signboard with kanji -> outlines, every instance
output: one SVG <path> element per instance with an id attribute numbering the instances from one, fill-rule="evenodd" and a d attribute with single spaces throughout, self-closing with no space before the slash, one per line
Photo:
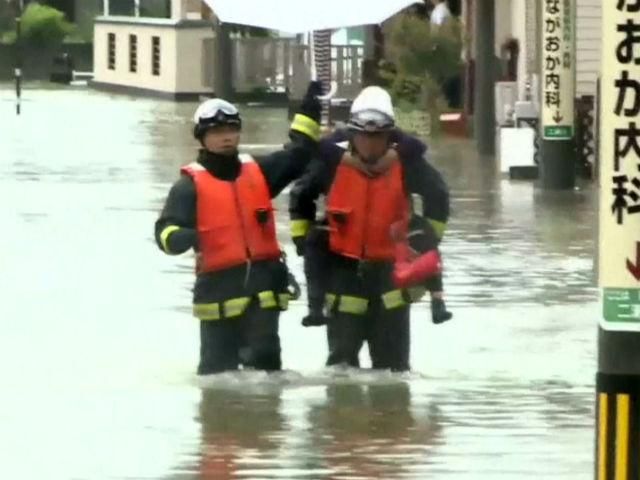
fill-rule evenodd
<path id="1" fill-rule="evenodd" d="M 575 15 L 574 0 L 542 0 L 543 4 L 542 41 L 542 50 L 541 54 L 542 64 L 542 135 L 545 140 L 571 140 L 574 134 L 575 58 Z"/>
<path id="2" fill-rule="evenodd" d="M 603 290 L 603 312 L 602 327 L 608 330 L 640 331 L 640 0 L 612 0 L 611 5 L 603 9 L 604 22 L 601 85 L 600 162 L 600 232 L 599 255 L 600 286 Z"/>

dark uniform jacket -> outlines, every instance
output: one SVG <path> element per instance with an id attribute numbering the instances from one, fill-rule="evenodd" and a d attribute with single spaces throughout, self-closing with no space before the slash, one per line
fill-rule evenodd
<path id="1" fill-rule="evenodd" d="M 282 293 L 287 286 L 286 271 L 281 261 L 259 261 L 251 264 L 237 266 L 215 272 L 209 272 L 197 275 L 194 290 L 194 303 L 212 303 L 269 290 Z M 171 189 L 163 209 L 155 225 L 155 237 L 159 248 L 165 250 L 162 243 L 162 232 L 169 227 L 176 226 L 180 229 L 174 232 L 166 239 L 166 254 L 181 254 L 192 248 L 197 251 L 196 203 L 197 199 L 195 185 L 191 177 L 183 174 Z M 317 143 L 299 132 L 290 131 L 291 142 L 284 149 L 263 157 L 255 157 L 268 185 L 272 199 L 277 196 L 289 183 L 299 177 L 306 169 L 310 160 L 316 151 Z M 234 181 L 239 174 L 241 162 L 237 156 L 222 157 L 201 150 L 197 160 L 211 174 L 222 180 Z"/>
<path id="2" fill-rule="evenodd" d="M 449 217 L 449 193 L 448 188 L 441 174 L 426 160 L 427 146 L 418 139 L 399 131 L 395 131 L 392 137 L 402 162 L 405 189 L 409 195 L 416 194 L 421 197 L 423 208 L 422 215 L 432 227 L 438 239 L 442 237 Z M 331 136 L 320 141 L 318 159 L 314 160 L 305 174 L 292 189 L 289 206 L 290 217 L 294 221 L 316 221 L 316 200 L 322 195 L 327 195 L 332 185 L 336 170 L 347 147 L 344 143 L 346 136 L 345 131 L 338 131 Z"/>

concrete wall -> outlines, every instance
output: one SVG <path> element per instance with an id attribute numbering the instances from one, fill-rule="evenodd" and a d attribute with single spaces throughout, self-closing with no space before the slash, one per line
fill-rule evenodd
<path id="1" fill-rule="evenodd" d="M 495 0 L 495 53 L 497 57 L 500 57 L 501 51 L 501 45 L 510 37 L 514 37 L 514 30 L 512 22 L 512 2 L 518 0 Z"/>
<path id="2" fill-rule="evenodd" d="M 48 80 L 52 70 L 53 59 L 55 56 L 65 52 L 70 54 L 74 58 L 75 69 L 81 71 L 91 71 L 93 68 L 93 46 L 90 44 L 83 43 L 81 44 L 64 44 L 57 48 L 48 50 L 26 48 L 23 52 L 23 73 L 25 81 L 38 80 Z M 17 51 L 14 45 L 8 45 L 0 44 L 0 80 L 8 80 L 14 78 L 14 69 Z"/>
<path id="3" fill-rule="evenodd" d="M 577 0 L 577 70 L 576 75 L 577 79 L 576 92 L 577 96 L 586 95 L 596 95 L 596 83 L 601 67 L 601 39 L 602 35 L 601 18 L 602 20 L 601 0 Z"/>
<path id="4" fill-rule="evenodd" d="M 541 47 L 540 10 L 538 0 L 511 0 L 511 18 L 507 19 L 505 15 L 496 14 L 496 43 L 500 42 L 498 36 L 503 35 L 511 29 L 514 35 L 520 42 L 520 59 L 518 71 L 519 81 L 519 92 L 521 99 L 524 92 L 524 82 L 534 74 L 539 74 L 541 61 L 539 53 Z M 601 49 L 601 0 L 576 0 L 577 19 L 576 44 L 577 69 L 576 76 L 576 95 L 595 95 L 596 89 L 596 82 L 600 71 Z M 499 2 L 507 0 L 496 0 L 496 12 L 501 8 L 506 8 L 505 4 L 498 6 Z M 511 25 L 500 25 L 499 22 L 509 22 Z"/>
<path id="5" fill-rule="evenodd" d="M 512 0 L 511 10 L 512 36 L 518 40 L 520 49 L 517 71 L 518 99 L 524 99 L 525 86 L 528 78 L 526 55 L 528 47 L 527 24 L 526 20 L 527 10 L 527 0 Z"/>
<path id="6" fill-rule="evenodd" d="M 95 59 L 94 74 L 94 82 L 99 86 L 129 87 L 134 90 L 138 89 L 171 94 L 197 94 L 207 92 L 211 89 L 203 84 L 202 65 L 202 44 L 204 39 L 214 37 L 210 24 L 201 22 L 190 26 L 188 21 L 177 22 L 173 20 L 155 19 L 122 19 L 110 17 L 102 17 L 96 21 L 94 39 L 94 55 Z M 160 75 L 156 76 L 152 74 L 152 39 L 155 35 L 160 37 L 161 58 Z M 134 73 L 129 71 L 129 35 L 136 35 L 138 44 L 138 70 Z M 114 70 L 108 69 L 108 36 L 111 32 L 116 35 L 116 66 Z"/>
<path id="7" fill-rule="evenodd" d="M 538 37 L 542 34 L 538 28 L 539 0 L 512 0 L 511 12 L 512 18 L 511 17 L 513 35 L 519 42 L 520 52 L 519 50 L 518 73 L 518 98 L 523 101 L 526 96 L 526 84 L 533 82 L 533 75 L 538 73 L 540 69 L 540 59 L 538 47 L 540 42 Z M 538 97 L 532 86 L 532 91 L 529 92 L 532 97 Z"/>
<path id="8" fill-rule="evenodd" d="M 214 36 L 212 24 L 203 28 L 183 29 L 177 31 L 177 53 L 179 60 L 179 67 L 177 70 L 177 83 L 179 92 L 198 92 L 213 91 L 213 62 L 214 56 L 207 58 L 204 45 L 206 41 L 210 42 L 214 40 Z"/>

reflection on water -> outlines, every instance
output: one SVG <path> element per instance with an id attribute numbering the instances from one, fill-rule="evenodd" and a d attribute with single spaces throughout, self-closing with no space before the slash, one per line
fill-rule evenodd
<path id="1" fill-rule="evenodd" d="M 331 385 L 326 387 L 324 402 L 313 405 L 308 416 L 311 427 L 310 443 L 316 450 L 318 459 L 330 469 L 332 478 L 344 478 L 356 472 L 361 478 L 396 478 L 416 476 L 437 458 L 437 446 L 442 443 L 439 408 L 433 404 L 412 403 L 410 385 L 401 383 L 386 385 Z"/>
<path id="2" fill-rule="evenodd" d="M 252 373 L 229 374 L 237 380 L 226 384 L 214 381 L 203 386 L 196 417 L 201 429 L 200 441 L 188 457 L 168 478 L 326 478 L 330 479 L 373 478 L 489 478 L 514 479 L 538 476 L 542 478 L 583 478 L 589 467 L 590 452 L 582 438 L 592 425 L 590 402 L 593 387 L 558 381 L 518 381 L 496 378 L 481 382 L 467 378 L 430 380 L 347 371 L 339 377 L 327 371 L 303 376 L 294 376 L 283 382 Z M 555 450 L 549 448 L 549 443 L 564 446 Z"/>
<path id="3" fill-rule="evenodd" d="M 284 418 L 281 412 L 281 391 L 274 389 L 247 395 L 245 391 L 203 389 L 197 418 L 201 426 L 201 450 L 197 471 L 203 476 L 211 478 L 229 478 L 244 469 L 267 467 L 263 463 L 266 459 L 276 456 L 282 442 L 278 439 L 284 437 Z"/>
<path id="4" fill-rule="evenodd" d="M 412 366 L 416 372 L 408 376 L 322 369 L 326 352 L 324 331 L 299 327 L 305 304 L 296 301 L 282 319 L 283 358 L 288 372 L 273 376 L 249 371 L 197 382 L 193 375 L 197 354 L 198 325 L 188 317 L 193 258 L 163 256 L 155 249 L 152 224 L 180 166 L 194 159 L 196 146 L 191 138 L 190 119 L 195 105 L 108 95 L 91 91 L 27 89 L 24 116 L 13 116 L 12 90 L 0 86 L 0 211 L 4 230 L 0 238 L 0 369 L 5 393 L 0 398 L 0 468 L 3 478 L 20 479 L 400 478 L 457 479 L 589 478 L 592 471 L 594 344 L 598 311 L 593 269 L 596 192 L 588 185 L 569 193 L 539 192 L 531 183 L 502 180 L 492 160 L 477 157 L 470 142 L 449 141 L 432 146 L 432 157 L 451 185 L 453 216 L 444 246 L 447 292 L 456 319 L 438 328 L 429 323 L 428 304 L 417 305 L 413 314 Z M 282 109 L 243 108 L 246 147 L 255 154 L 286 141 L 287 119 Z M 295 256 L 287 237 L 285 195 L 278 200 L 279 232 L 293 268 L 301 278 L 301 260 Z"/>

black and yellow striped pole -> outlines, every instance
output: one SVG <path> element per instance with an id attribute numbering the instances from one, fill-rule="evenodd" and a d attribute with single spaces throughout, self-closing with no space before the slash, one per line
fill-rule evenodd
<path id="1" fill-rule="evenodd" d="M 316 73 L 318 80 L 322 81 L 325 90 L 324 94 L 328 93 L 331 87 L 332 73 L 332 61 L 331 42 L 332 30 L 319 30 L 313 32 L 313 60 Z M 322 101 L 322 118 L 321 122 L 324 127 L 330 124 L 330 100 Z"/>
<path id="2" fill-rule="evenodd" d="M 640 478 L 639 460 L 640 454 L 640 424 L 638 420 L 640 408 L 637 380 L 636 376 L 616 376 L 616 378 L 607 375 L 598 378 L 597 418 L 598 417 L 596 447 L 597 463 L 596 480 L 628 480 Z M 619 393 L 625 391 L 630 393 Z"/>
<path id="3" fill-rule="evenodd" d="M 23 64 L 23 49 L 21 32 L 22 28 L 22 17 L 24 9 L 23 0 L 16 1 L 17 12 L 15 20 L 16 30 L 16 62 L 14 72 L 16 95 L 16 114 L 20 116 L 22 107 L 22 85 L 23 77 L 22 79 L 23 71 L 22 72 Z"/>
<path id="4" fill-rule="evenodd" d="M 599 274 L 603 308 L 599 331 L 596 416 L 596 480 L 623 480 L 640 479 L 640 0 L 602 0 L 602 57 L 600 115 L 600 193 Z"/>

